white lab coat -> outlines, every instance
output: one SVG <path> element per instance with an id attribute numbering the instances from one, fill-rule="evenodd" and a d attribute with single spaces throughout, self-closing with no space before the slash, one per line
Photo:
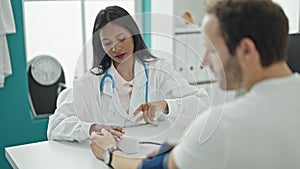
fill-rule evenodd
<path id="1" fill-rule="evenodd" d="M 103 87 L 103 94 L 100 94 L 100 81 L 104 75 L 96 76 L 89 72 L 74 83 L 73 89 L 67 89 L 60 94 L 57 103 L 57 108 L 54 114 L 49 117 L 48 131 L 47 132 L 48 139 L 63 140 L 70 140 L 83 141 L 89 139 L 89 130 L 91 125 L 95 123 L 100 124 L 114 124 L 123 127 L 123 125 L 131 120 L 131 116 L 139 106 L 145 102 L 145 91 L 146 77 L 143 65 L 136 61 L 134 69 L 135 74 L 128 115 L 120 103 L 119 97 L 115 89 L 112 88 L 112 81 L 108 78 L 105 79 Z M 194 119 L 197 112 L 201 112 L 208 107 L 208 95 L 204 89 L 198 89 L 189 85 L 187 81 L 174 71 L 172 66 L 163 60 L 161 59 L 147 65 L 149 76 L 149 89 L 148 96 L 149 102 L 163 100 L 167 101 L 169 109 L 169 113 L 167 116 L 175 117 L 180 114 L 181 117 Z M 111 67 L 107 71 L 113 76 Z"/>

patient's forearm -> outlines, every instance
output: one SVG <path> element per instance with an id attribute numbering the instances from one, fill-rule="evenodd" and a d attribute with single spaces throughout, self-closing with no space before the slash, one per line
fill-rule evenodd
<path id="1" fill-rule="evenodd" d="M 124 153 L 120 151 L 117 151 L 113 153 L 113 156 L 111 165 L 116 169 L 137 169 L 142 162 L 142 159 L 138 158 L 131 157 Z M 167 163 L 167 168 L 170 169 L 177 169 L 177 167 L 174 161 L 173 154 L 172 152 L 171 152 L 168 158 Z M 153 162 L 155 163 L 156 160 L 157 163 L 157 159 L 151 162 L 147 164 L 147 163 L 142 165 L 145 165 L 149 167 L 149 164 L 152 165 L 153 165 Z M 160 166 L 164 164 L 159 165 Z"/>
<path id="2" fill-rule="evenodd" d="M 115 151 L 113 154 L 111 165 L 116 169 L 137 169 L 139 165 L 142 161 L 142 159 L 128 156 L 128 155 L 120 151 Z"/>

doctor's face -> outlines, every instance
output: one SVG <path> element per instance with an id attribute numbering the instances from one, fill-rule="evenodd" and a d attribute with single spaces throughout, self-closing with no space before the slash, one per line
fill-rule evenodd
<path id="1" fill-rule="evenodd" d="M 104 50 L 113 61 L 118 64 L 129 61 L 129 60 L 133 61 L 134 42 L 131 33 L 126 29 L 122 27 L 112 23 L 109 23 L 103 27 L 100 31 L 100 37 L 102 46 Z"/>
<path id="2" fill-rule="evenodd" d="M 228 90 L 240 88 L 242 80 L 242 73 L 241 68 L 238 62 L 237 56 L 232 56 L 229 52 L 228 48 L 222 35 L 219 26 L 219 22 L 216 16 L 212 14 L 207 14 L 204 18 L 202 24 L 202 29 L 206 37 L 205 39 L 205 43 L 207 50 L 203 62 L 204 65 L 208 65 L 214 73 L 218 81 L 221 88 L 225 90 Z"/>

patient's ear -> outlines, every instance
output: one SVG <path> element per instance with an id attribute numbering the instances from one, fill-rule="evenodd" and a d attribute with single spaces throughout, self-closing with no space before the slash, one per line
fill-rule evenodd
<path id="1" fill-rule="evenodd" d="M 257 63 L 261 63 L 258 61 L 260 60 L 258 51 L 257 50 L 256 46 L 253 40 L 249 38 L 243 38 L 240 42 L 238 46 L 237 45 L 236 54 L 240 63 L 242 67 L 245 66 L 250 66 Z"/>

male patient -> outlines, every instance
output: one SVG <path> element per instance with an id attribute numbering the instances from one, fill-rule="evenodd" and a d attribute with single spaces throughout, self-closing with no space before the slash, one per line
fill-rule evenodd
<path id="1" fill-rule="evenodd" d="M 206 41 L 207 51 L 204 61 L 214 72 L 222 89 L 246 89 L 247 93 L 233 101 L 229 102 L 224 106 L 216 106 L 197 118 L 189 132 L 181 142 L 176 145 L 174 149 L 145 160 L 130 157 L 119 150 L 113 151 L 109 148 L 117 145 L 110 133 L 106 131 L 97 134 L 93 133 L 90 145 L 96 157 L 102 160 L 104 152 L 106 156 L 106 163 L 117 169 L 128 168 L 165 168 L 174 169 L 178 168 L 217 169 L 293 169 L 300 168 L 300 133 L 300 105 L 299 101 L 300 91 L 300 77 L 298 73 L 292 73 L 285 61 L 285 57 L 288 40 L 288 20 L 281 7 L 269 0 L 223 0 L 208 8 L 202 24 L 202 29 L 208 40 Z"/>

